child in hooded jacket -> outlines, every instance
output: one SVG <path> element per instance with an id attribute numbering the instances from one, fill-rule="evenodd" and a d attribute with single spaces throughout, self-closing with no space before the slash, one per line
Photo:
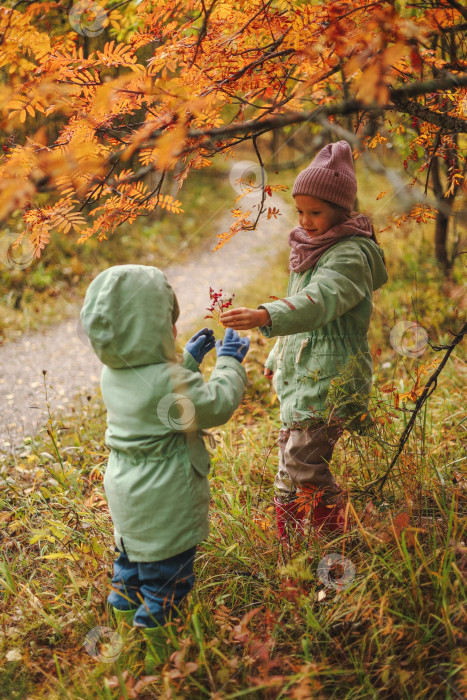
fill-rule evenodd
<path id="1" fill-rule="evenodd" d="M 388 280 L 383 253 L 377 244 L 371 223 L 365 215 L 352 212 L 357 186 L 350 146 L 343 140 L 323 148 L 307 168 L 297 175 L 292 192 L 297 209 L 299 224 L 288 236 L 291 249 L 289 262 L 290 274 L 287 296 L 283 299 L 262 304 L 257 309 L 239 308 L 224 312 L 220 319 L 224 325 L 239 331 L 258 327 L 265 337 L 279 337 L 265 364 L 265 375 L 272 379 L 280 404 L 281 428 L 279 432 L 279 467 L 275 482 L 275 500 L 278 529 L 281 539 L 288 539 L 288 527 L 303 529 L 303 499 L 310 501 L 310 523 L 317 537 L 324 532 L 346 532 L 343 493 L 329 467 L 334 448 L 345 427 L 357 426 L 367 412 L 372 380 L 372 361 L 367 336 L 372 310 L 372 294 Z"/>
<path id="2" fill-rule="evenodd" d="M 196 547 L 208 534 L 209 481 L 210 460 L 201 431 L 227 422 L 241 401 L 246 383 L 246 375 L 242 364 L 250 342 L 228 328 L 223 341 L 216 342 L 217 362 L 208 382 L 204 382 L 198 366 L 215 344 L 214 333 L 206 328 L 194 335 L 184 348 L 183 364 L 177 361 L 175 351 L 176 323 L 179 313 L 177 299 L 164 274 L 156 266 L 122 265 L 109 268 L 99 274 L 88 288 L 81 314 L 81 321 L 95 351 L 104 365 L 101 378 L 102 395 L 107 411 L 106 443 L 111 450 L 104 478 L 104 487 L 114 527 L 115 544 L 119 555 L 115 563 L 109 602 L 118 621 L 142 628 L 149 645 L 146 666 L 149 673 L 160 658 L 160 629 L 194 584 L 193 565 Z"/>

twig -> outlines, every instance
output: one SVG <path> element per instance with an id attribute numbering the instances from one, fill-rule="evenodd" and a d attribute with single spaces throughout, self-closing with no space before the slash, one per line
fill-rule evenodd
<path id="1" fill-rule="evenodd" d="M 426 178 L 426 181 L 424 191 L 425 196 L 427 196 L 429 182 L 429 178 L 432 165 L 433 161 L 436 156 L 436 152 L 438 148 L 441 143 L 442 135 L 442 131 L 438 132 L 434 146 L 432 155 L 429 161 Z"/>
<path id="2" fill-rule="evenodd" d="M 258 214 L 256 219 L 252 226 L 248 226 L 245 230 L 255 230 L 258 222 L 261 216 L 265 210 L 264 208 L 264 204 L 266 196 L 265 187 L 265 177 L 264 164 L 259 151 L 256 140 L 258 139 L 255 135 L 252 140 L 255 151 L 261 168 L 261 201 L 258 207 Z"/>
<path id="3" fill-rule="evenodd" d="M 448 5 L 449 5 L 455 9 L 467 20 L 467 10 L 461 3 L 456 0 L 447 0 Z"/>
<path id="4" fill-rule="evenodd" d="M 195 64 L 199 49 L 204 38 L 206 36 L 209 19 L 217 0 L 213 0 L 210 7 L 206 9 L 205 5 L 204 0 L 201 0 L 202 7 L 203 11 L 203 20 L 201 28 L 199 32 L 197 40 L 193 57 L 188 68 L 190 68 Z"/>
<path id="5" fill-rule="evenodd" d="M 441 362 L 435 371 L 430 377 L 421 394 L 417 400 L 409 422 L 400 437 L 397 451 L 390 463 L 383 476 L 369 484 L 363 492 L 365 494 L 376 490 L 381 491 L 405 446 L 414 426 L 417 416 L 423 407 L 429 396 L 436 390 L 438 377 L 442 371 L 455 347 L 462 341 L 467 331 L 467 323 L 465 323 L 460 332 L 454 335 L 453 341 L 448 345 L 436 346 L 432 346 L 434 350 L 447 350 Z"/>

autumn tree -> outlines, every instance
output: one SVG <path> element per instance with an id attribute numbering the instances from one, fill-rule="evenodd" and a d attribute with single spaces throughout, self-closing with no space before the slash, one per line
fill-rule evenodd
<path id="1" fill-rule="evenodd" d="M 209 167 L 215 154 L 231 154 L 239 143 L 251 140 L 262 167 L 261 136 L 268 133 L 324 131 L 349 140 L 357 153 L 367 158 L 376 144 L 390 141 L 404 153 L 399 172 L 389 174 L 393 186 L 406 194 L 409 215 L 421 220 L 436 216 L 436 257 L 447 272 L 453 263 L 448 248 L 448 225 L 455 198 L 463 188 L 466 169 L 465 144 L 467 101 L 465 48 L 466 8 L 456 0 L 304 2 L 300 0 L 173 0 L 95 3 L 86 0 L 73 4 L 58 2 L 17 2 L 0 10 L 0 97 L 3 138 L 0 166 L 0 218 L 16 229 L 19 239 L 28 240 L 39 258 L 54 229 L 65 234 L 73 231 L 82 243 L 93 235 L 105 240 L 122 224 L 161 208 L 177 213 L 182 205 L 177 197 L 162 194 L 163 181 L 175 177 L 179 189 L 191 171 Z M 273 189 L 264 187 L 257 211 L 236 210 L 232 228 L 220 237 L 220 246 L 239 230 L 253 229 Z M 373 158 L 369 167 L 382 168 Z"/>

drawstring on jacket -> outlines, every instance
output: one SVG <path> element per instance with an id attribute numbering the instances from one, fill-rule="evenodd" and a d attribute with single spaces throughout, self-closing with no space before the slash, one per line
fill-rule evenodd
<path id="1" fill-rule="evenodd" d="M 310 341 L 310 338 L 305 338 L 307 339 L 302 340 L 300 347 L 295 360 L 295 363 L 298 364 L 301 358 L 301 356 L 303 351 Z"/>

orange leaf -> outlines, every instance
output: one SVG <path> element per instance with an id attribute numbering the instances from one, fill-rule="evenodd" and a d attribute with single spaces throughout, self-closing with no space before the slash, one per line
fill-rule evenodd
<path id="1" fill-rule="evenodd" d="M 405 512 L 401 512 L 394 517 L 393 524 L 395 529 L 400 533 L 401 530 L 409 526 L 410 519 L 409 514 Z"/>
<path id="2" fill-rule="evenodd" d="M 186 126 L 183 124 L 177 124 L 174 128 L 166 132 L 158 139 L 157 144 L 158 151 L 157 158 L 157 167 L 162 170 L 167 170 L 173 166 L 176 162 L 179 154 L 181 152 L 186 134 Z"/>

